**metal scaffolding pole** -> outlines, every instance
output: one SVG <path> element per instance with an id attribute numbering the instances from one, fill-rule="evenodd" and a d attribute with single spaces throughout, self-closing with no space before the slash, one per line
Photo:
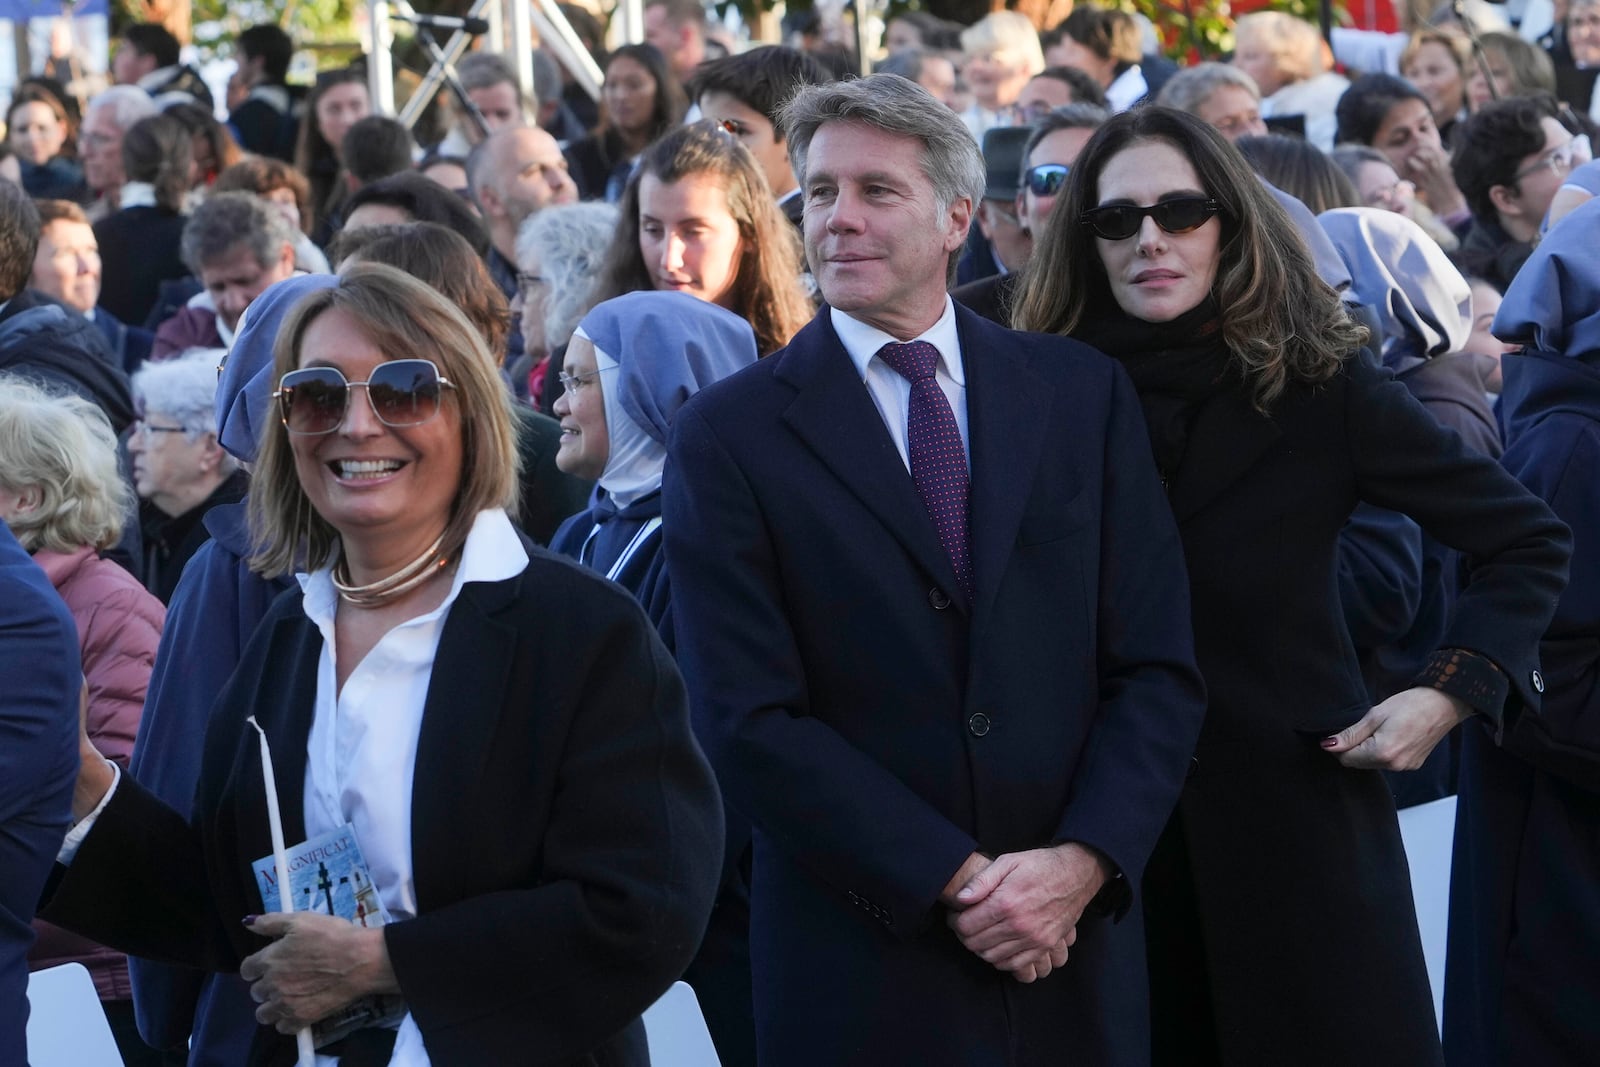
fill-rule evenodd
<path id="1" fill-rule="evenodd" d="M 369 94 L 375 114 L 394 114 L 394 89 L 392 56 L 393 42 L 389 3 L 385 0 L 370 0 L 368 7 L 370 43 L 372 58 L 368 65 Z"/>
<path id="2" fill-rule="evenodd" d="M 532 27 L 527 0 L 507 0 L 509 7 L 509 19 L 510 41 L 509 56 L 517 73 L 518 83 L 526 94 L 532 95 L 535 90 L 533 72 L 532 49 Z"/>
<path id="3" fill-rule="evenodd" d="M 553 53 L 572 75 L 575 81 L 594 99 L 599 100 L 602 74 L 598 66 L 570 25 L 554 0 L 531 0 L 529 10 L 530 19 L 539 34 L 544 47 Z M 514 0 L 514 2 L 529 2 L 529 0 Z"/>

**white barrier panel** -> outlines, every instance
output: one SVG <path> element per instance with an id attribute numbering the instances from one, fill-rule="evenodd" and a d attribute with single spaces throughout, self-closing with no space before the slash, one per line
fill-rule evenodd
<path id="1" fill-rule="evenodd" d="M 1410 870 L 1415 905 L 1434 1002 L 1436 1021 L 1442 1020 L 1442 1008 L 1452 849 L 1456 812 L 1456 797 L 1450 797 L 1399 811 L 1399 822 Z"/>
<path id="2" fill-rule="evenodd" d="M 28 1057 L 31 1067 L 122 1067 L 123 1063 L 90 975 L 82 964 L 72 963 L 35 972 L 30 975 L 28 993 L 30 1012 L 27 1027 Z"/>
<path id="3" fill-rule="evenodd" d="M 679 980 L 643 1015 L 652 1067 L 721 1067 L 696 997 L 691 987 Z"/>

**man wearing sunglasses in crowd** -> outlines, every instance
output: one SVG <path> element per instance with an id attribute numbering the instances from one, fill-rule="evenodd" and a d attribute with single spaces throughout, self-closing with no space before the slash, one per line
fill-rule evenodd
<path id="1" fill-rule="evenodd" d="M 1092 104 L 1074 103 L 1051 111 L 1032 127 L 1024 146 L 1020 167 L 1020 180 L 1014 200 L 1015 216 L 1022 230 L 1033 238 L 1042 232 L 1058 197 L 1064 192 L 1072 163 L 1097 128 L 1110 117 L 1108 111 Z M 1010 311 L 1022 263 L 1018 264 L 1008 273 L 978 280 L 952 290 L 952 296 L 971 310 L 1003 326 L 1010 327 Z"/>
<path id="2" fill-rule="evenodd" d="M 1502 99 L 1485 105 L 1458 126 L 1451 173 L 1474 215 L 1471 227 L 1462 241 L 1459 258 L 1467 273 L 1481 277 L 1503 291 L 1532 251 L 1543 220 L 1558 189 L 1575 168 L 1591 159 L 1589 137 L 1577 132 L 1578 121 L 1547 94 Z"/>

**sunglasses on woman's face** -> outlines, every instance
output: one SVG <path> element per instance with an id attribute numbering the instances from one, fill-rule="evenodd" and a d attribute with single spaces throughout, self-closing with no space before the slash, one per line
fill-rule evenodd
<path id="1" fill-rule="evenodd" d="M 1070 166 L 1061 164 L 1041 164 L 1030 168 L 1026 171 L 1024 179 L 1027 187 L 1035 196 L 1042 197 L 1054 196 L 1058 194 L 1070 174 Z"/>
<path id="2" fill-rule="evenodd" d="M 1100 238 L 1115 241 L 1124 240 L 1137 234 L 1145 217 L 1153 218 L 1160 229 L 1169 234 L 1184 234 L 1197 230 L 1221 210 L 1217 199 L 1198 197 L 1174 197 L 1146 207 L 1128 204 L 1106 205 L 1084 211 L 1080 216 L 1080 224 L 1090 229 Z"/>
<path id="3" fill-rule="evenodd" d="M 455 388 L 454 384 L 441 376 L 434 362 L 423 359 L 397 359 L 377 365 L 366 382 L 351 382 L 335 367 L 313 367 L 288 372 L 273 395 L 279 401 L 281 421 L 292 435 L 322 435 L 335 432 L 345 421 L 354 387 L 364 388 L 373 413 L 381 423 L 392 428 L 412 427 L 428 422 L 439 413 L 442 388 Z"/>

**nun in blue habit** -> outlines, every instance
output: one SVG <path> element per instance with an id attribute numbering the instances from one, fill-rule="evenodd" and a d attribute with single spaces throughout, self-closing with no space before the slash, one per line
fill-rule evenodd
<path id="1" fill-rule="evenodd" d="M 1569 1067 L 1600 1062 L 1600 705 L 1600 253 L 1600 200 L 1591 200 L 1554 226 L 1510 284 L 1493 326 L 1494 336 L 1525 348 L 1505 357 L 1501 407 L 1507 445 L 1501 462 L 1572 528 L 1571 578 L 1541 645 L 1542 703 L 1507 719 L 1500 737 L 1468 722 L 1464 737 L 1452 880 L 1444 1014 L 1444 1046 L 1451 1067 L 1523 1064 Z"/>
<path id="2" fill-rule="evenodd" d="M 553 407 L 564 431 L 555 462 L 568 473 L 598 481 L 588 509 L 570 518 L 556 533 L 550 546 L 619 582 L 639 599 L 669 649 L 674 646 L 668 574 L 661 536 L 661 490 L 670 422 L 692 394 L 758 360 L 754 332 L 743 319 L 717 306 L 680 292 L 644 291 L 624 295 L 598 305 L 585 316 L 565 353 L 562 377 L 564 391 Z M 697 996 L 723 1067 L 755 1067 L 755 1044 L 749 949 L 749 823 L 727 808 L 725 856 L 718 894 L 702 945 L 684 977 Z"/>
<path id="3" fill-rule="evenodd" d="M 563 431 L 556 463 L 565 472 L 598 482 L 588 509 L 568 519 L 553 536 L 551 548 L 576 559 L 628 588 L 644 607 L 669 649 L 673 647 L 669 586 L 661 536 L 661 489 L 670 421 L 695 392 L 757 361 L 754 332 L 743 319 L 717 306 L 682 293 L 646 291 L 627 294 L 599 304 L 584 317 L 566 353 L 562 378 L 564 390 L 554 409 Z"/>

